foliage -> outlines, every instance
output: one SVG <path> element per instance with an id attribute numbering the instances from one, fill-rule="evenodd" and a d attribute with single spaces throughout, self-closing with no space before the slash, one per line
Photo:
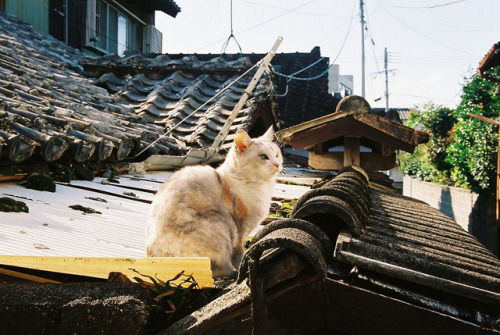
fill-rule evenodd
<path id="1" fill-rule="evenodd" d="M 431 103 L 423 106 L 423 111 L 420 115 L 414 114 L 410 116 L 409 125 L 414 127 L 421 126 L 429 133 L 431 139 L 427 144 L 419 146 L 412 155 L 404 153 L 399 154 L 400 165 L 404 173 L 414 176 L 422 180 L 453 185 L 468 188 L 475 192 L 492 191 L 495 185 L 498 134 L 496 126 L 469 116 L 468 112 L 494 119 L 498 118 L 500 103 L 498 84 L 495 80 L 485 79 L 475 74 L 467 78 L 463 88 L 462 100 L 455 111 Z M 488 75 L 493 78 L 500 79 L 500 69 L 489 70 Z"/>
<path id="2" fill-rule="evenodd" d="M 476 192 L 487 190 L 492 191 L 495 185 L 496 177 L 497 142 L 498 138 L 497 127 L 488 123 L 469 116 L 467 113 L 472 113 L 494 119 L 498 118 L 500 103 L 500 97 L 498 93 L 498 83 L 481 77 L 477 75 L 473 75 L 463 88 L 462 100 L 456 111 L 457 122 L 454 127 L 454 133 L 453 140 L 447 150 L 447 162 L 452 166 L 451 177 L 456 185 L 466 187 Z M 488 74 L 500 79 L 500 69 L 495 69 Z"/>
<path id="3" fill-rule="evenodd" d="M 33 175 L 32 177 L 31 175 L 23 185 L 27 188 L 42 191 L 56 192 L 56 185 L 53 179 L 50 177 L 43 175 Z"/>
<path id="4" fill-rule="evenodd" d="M 451 131 L 456 120 L 452 110 L 432 103 L 428 103 L 422 107 L 422 114 L 411 113 L 409 119 L 409 126 L 424 128 L 430 134 L 430 139 L 428 143 L 418 146 L 413 154 L 403 153 L 399 153 L 399 158 L 401 170 L 408 175 L 414 176 L 421 180 L 439 183 L 447 183 L 449 179 L 449 170 L 451 167 L 446 160 L 446 149 L 450 142 Z"/>
<path id="5" fill-rule="evenodd" d="M 179 273 L 173 278 L 165 282 L 155 277 L 139 273 L 136 269 L 130 269 L 142 276 L 150 279 L 152 283 L 145 281 L 138 277 L 134 277 L 134 279 L 147 289 L 152 295 L 157 304 L 156 307 L 166 314 L 172 314 L 187 303 L 189 301 L 194 289 L 199 289 L 199 286 L 192 275 L 185 275 L 183 271 Z M 179 280 L 182 277 L 180 284 L 174 283 Z"/>
<path id="6" fill-rule="evenodd" d="M 17 201 L 9 197 L 1 197 L 0 200 L 0 211 L 5 212 L 24 212 L 29 213 L 29 209 L 25 202 L 19 201 Z"/>
<path id="7" fill-rule="evenodd" d="M 294 198 L 295 199 L 282 199 L 281 204 L 277 203 L 271 203 L 270 211 L 269 212 L 268 216 L 271 217 L 277 217 L 284 218 L 289 217 L 289 215 L 295 206 L 295 203 L 296 205 L 298 199 Z"/>

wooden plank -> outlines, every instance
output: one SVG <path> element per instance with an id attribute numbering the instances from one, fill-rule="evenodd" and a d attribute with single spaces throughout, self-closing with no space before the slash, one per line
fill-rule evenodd
<path id="1" fill-rule="evenodd" d="M 135 258 L 88 257 L 54 257 L 32 256 L 0 256 L 0 264 L 46 271 L 50 271 L 62 273 L 107 279 L 110 272 L 120 272 L 129 277 L 129 278 L 140 277 L 144 280 L 149 280 L 145 277 L 142 277 L 132 270 L 133 268 L 143 274 L 155 277 L 155 276 L 164 281 L 171 279 L 180 272 L 184 270 L 186 275 L 192 275 L 201 288 L 205 288 L 214 286 L 210 264 L 210 259 L 206 257 L 165 257 Z"/>
<path id="2" fill-rule="evenodd" d="M 360 140 L 359 136 L 358 138 L 345 137 L 344 140 L 344 163 L 343 161 L 344 166 L 352 166 L 350 165 L 360 166 Z"/>
<path id="3" fill-rule="evenodd" d="M 315 153 L 320 155 L 325 153 L 328 149 L 325 142 L 323 142 L 314 145 L 314 151 Z"/>
<path id="4" fill-rule="evenodd" d="M 309 165 L 313 168 L 323 170 L 339 170 L 344 167 L 344 152 L 331 152 L 321 155 L 317 155 L 313 152 L 309 152 Z M 360 155 L 360 166 L 366 170 L 388 170 L 395 166 L 396 166 L 395 153 L 387 157 L 382 156 L 380 153 L 362 153 Z"/>
<path id="5" fill-rule="evenodd" d="M 60 283 L 60 282 L 28 274 L 16 271 L 0 268 L 0 279 L 1 277 L 5 277 L 7 278 L 6 282 L 17 281 L 24 281 L 42 283 L 56 283 L 56 284 Z"/>

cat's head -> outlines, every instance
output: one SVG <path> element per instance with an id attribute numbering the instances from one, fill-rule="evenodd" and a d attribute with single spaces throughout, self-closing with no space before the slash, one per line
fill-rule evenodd
<path id="1" fill-rule="evenodd" d="M 238 130 L 235 137 L 234 145 L 229 154 L 237 168 L 243 170 L 247 173 L 266 179 L 276 176 L 282 169 L 282 163 L 283 161 L 281 151 L 277 144 L 273 142 L 274 134 L 273 128 L 271 127 L 260 137 L 252 139 L 244 130 Z"/>

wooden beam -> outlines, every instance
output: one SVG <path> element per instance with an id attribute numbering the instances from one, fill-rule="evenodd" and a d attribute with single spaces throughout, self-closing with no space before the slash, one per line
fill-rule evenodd
<path id="1" fill-rule="evenodd" d="M 312 150 L 309 154 L 309 158 L 308 163 L 312 168 L 324 170 L 341 170 L 344 166 L 344 152 L 329 152 L 322 155 L 316 155 Z M 388 170 L 396 166 L 396 156 L 394 152 L 389 156 L 385 157 L 380 153 L 362 153 L 360 155 L 360 166 L 366 170 Z"/>
<path id="2" fill-rule="evenodd" d="M 0 278 L 4 278 L 8 282 L 25 282 L 48 283 L 54 283 L 56 284 L 60 283 L 60 282 L 28 274 L 16 271 L 0 268 Z"/>
<path id="3" fill-rule="evenodd" d="M 344 166 L 352 166 L 350 165 L 360 166 L 360 139 L 358 136 L 357 138 L 345 137 L 344 140 L 344 160 L 343 162 Z"/>
<path id="4" fill-rule="evenodd" d="M 186 275 L 192 275 L 201 288 L 205 288 L 214 286 L 210 264 L 210 259 L 206 257 L 154 257 L 138 259 L 132 258 L 82 257 L 56 257 L 34 256 L 0 256 L 0 264 L 25 268 L 99 278 L 107 279 L 110 272 L 120 272 L 130 278 L 137 277 L 147 281 L 148 278 L 142 277 L 131 269 L 134 269 L 145 275 L 156 277 L 164 281 L 171 279 L 180 272 L 184 270 Z"/>
<path id="5" fill-rule="evenodd" d="M 315 145 L 314 146 L 314 152 L 319 155 L 324 154 L 326 151 L 327 153 L 326 143 L 324 142 L 320 143 L 319 143 Z"/>
<path id="6" fill-rule="evenodd" d="M 442 334 L 474 334 L 481 330 L 480 326 L 453 316 L 448 315 L 386 296 L 339 282 L 326 279 L 326 289 L 319 287 L 317 289 L 327 290 L 327 300 L 330 304 L 326 311 L 327 328 L 340 333 L 357 334 L 421 334 L 437 333 Z M 303 309 L 307 310 L 307 305 L 302 304 Z M 299 297 L 294 297 L 300 302 Z M 293 318 L 293 314 L 288 317 Z"/>

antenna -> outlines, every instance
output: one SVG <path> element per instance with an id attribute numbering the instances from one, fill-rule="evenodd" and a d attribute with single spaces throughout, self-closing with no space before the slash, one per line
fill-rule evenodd
<path id="1" fill-rule="evenodd" d="M 221 54 L 225 53 L 226 50 L 229 43 L 231 39 L 235 39 L 234 40 L 237 45 L 239 49 L 239 53 L 241 54 L 242 53 L 242 49 L 240 45 L 235 37 L 233 33 L 233 13 L 232 0 L 230 0 L 230 34 L 228 38 L 224 43 L 221 52 Z"/>

